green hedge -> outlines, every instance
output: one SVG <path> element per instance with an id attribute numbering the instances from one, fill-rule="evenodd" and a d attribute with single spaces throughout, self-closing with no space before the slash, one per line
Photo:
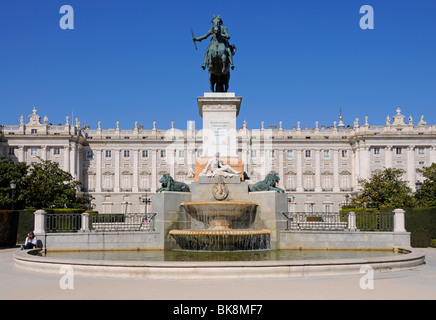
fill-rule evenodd
<path id="1" fill-rule="evenodd" d="M 432 246 L 432 240 L 436 238 L 436 207 L 431 207 L 429 208 L 419 208 L 407 209 L 405 215 L 405 227 L 408 232 L 411 232 L 411 247 L 428 247 Z"/>
<path id="2" fill-rule="evenodd" d="M 10 247 L 15 246 L 17 238 L 17 229 L 18 227 L 19 215 L 17 211 L 4 210 L 0 210 L 0 247 Z"/>

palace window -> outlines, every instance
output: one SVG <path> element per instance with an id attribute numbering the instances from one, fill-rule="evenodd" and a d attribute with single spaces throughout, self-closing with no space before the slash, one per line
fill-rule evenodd
<path id="1" fill-rule="evenodd" d="M 112 175 L 110 174 L 106 174 L 104 175 L 103 184 L 103 188 L 107 190 L 109 190 L 113 188 L 112 183 Z"/>
<path id="2" fill-rule="evenodd" d="M 111 158 L 111 150 L 106 150 L 105 153 L 105 157 L 107 158 Z"/>
<path id="3" fill-rule="evenodd" d="M 53 154 L 55 155 L 59 155 L 60 153 L 60 148 L 56 147 L 53 149 Z"/>
<path id="4" fill-rule="evenodd" d="M 37 148 L 31 148 L 31 154 L 32 156 L 36 156 L 37 154 Z"/>
<path id="5" fill-rule="evenodd" d="M 124 158 L 129 158 L 130 156 L 130 151 L 128 150 L 124 150 L 123 154 L 124 156 Z"/>
<path id="6" fill-rule="evenodd" d="M 379 147 L 375 147 L 373 150 L 374 155 L 379 155 L 380 153 L 380 148 Z"/>
<path id="7" fill-rule="evenodd" d="M 310 158 L 311 156 L 311 150 L 305 150 L 305 156 L 306 158 Z"/>
<path id="8" fill-rule="evenodd" d="M 87 176 L 87 183 L 88 191 L 94 190 L 95 187 L 94 182 L 94 175 L 91 174 Z"/>
<path id="9" fill-rule="evenodd" d="M 166 156 L 166 151 L 165 150 L 161 150 L 160 152 L 160 156 L 161 158 L 165 158 Z"/>
<path id="10" fill-rule="evenodd" d="M 396 153 L 397 155 L 401 155 L 402 153 L 402 148 L 401 147 L 397 147 L 396 149 Z"/>
<path id="11" fill-rule="evenodd" d="M 341 157 L 343 158 L 347 158 L 348 157 L 348 153 L 347 150 L 342 150 L 341 153 Z"/>
<path id="12" fill-rule="evenodd" d="M 129 191 L 131 188 L 131 175 L 129 174 L 124 174 L 122 175 L 121 184 L 121 188 L 125 191 Z"/>
<path id="13" fill-rule="evenodd" d="M 149 190 L 150 188 L 150 178 L 149 180 L 150 175 L 144 174 L 142 174 L 140 180 L 140 188 L 142 188 L 144 190 Z"/>
<path id="14" fill-rule="evenodd" d="M 305 183 L 304 187 L 305 191 L 313 191 L 313 176 L 311 175 L 306 175 L 304 180 L 305 182 Z"/>
<path id="15" fill-rule="evenodd" d="M 324 175 L 323 178 L 323 191 L 332 191 L 331 176 L 332 175 Z"/>
<path id="16" fill-rule="evenodd" d="M 330 157 L 330 151 L 328 150 L 324 150 L 323 153 L 323 158 L 325 159 L 329 159 Z"/>
<path id="17" fill-rule="evenodd" d="M 148 158 L 148 150 L 142 150 L 142 157 L 144 158 Z"/>
<path id="18" fill-rule="evenodd" d="M 287 150 L 287 157 L 288 159 L 292 159 L 293 157 L 293 150 Z"/>

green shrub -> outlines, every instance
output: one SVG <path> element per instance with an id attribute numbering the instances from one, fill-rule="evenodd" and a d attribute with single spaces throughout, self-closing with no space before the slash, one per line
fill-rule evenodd
<path id="1" fill-rule="evenodd" d="M 17 237 L 17 231 L 18 225 L 19 215 L 17 211 L 4 210 L 0 210 L 0 247 L 8 247 L 15 246 Z"/>
<path id="2" fill-rule="evenodd" d="M 436 207 L 430 207 L 428 208 L 415 208 L 406 210 L 405 219 L 405 227 L 408 232 L 411 232 L 411 247 L 429 247 L 432 243 L 432 239 L 436 239 Z"/>

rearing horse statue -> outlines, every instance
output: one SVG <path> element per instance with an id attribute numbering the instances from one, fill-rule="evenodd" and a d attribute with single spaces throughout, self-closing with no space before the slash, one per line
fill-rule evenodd
<path id="1" fill-rule="evenodd" d="M 205 54 L 204 61 L 202 66 L 203 70 L 208 66 L 210 86 L 212 92 L 227 92 L 229 86 L 230 74 L 229 66 L 232 70 L 234 69 L 233 56 L 236 52 L 236 48 L 234 45 L 230 45 L 228 41 L 230 37 L 226 27 L 222 26 L 223 22 L 219 15 L 213 17 L 211 29 L 204 35 L 197 38 L 193 37 L 194 42 L 197 41 L 202 41 L 212 35 L 211 40 Z"/>

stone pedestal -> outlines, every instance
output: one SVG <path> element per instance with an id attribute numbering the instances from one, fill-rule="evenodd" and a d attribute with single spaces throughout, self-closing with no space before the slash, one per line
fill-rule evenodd
<path id="1" fill-rule="evenodd" d="M 257 229 L 263 228 L 271 231 L 271 235 L 270 239 L 271 243 L 271 249 L 275 249 L 279 248 L 278 238 L 279 230 L 284 230 L 286 227 L 285 217 L 283 216 L 283 212 L 287 212 L 287 195 L 284 193 L 278 193 L 274 191 L 261 191 L 257 192 L 249 192 L 246 200 L 258 203 L 257 216 L 255 221 L 253 227 Z"/>
<path id="2" fill-rule="evenodd" d="M 205 93 L 203 97 L 198 97 L 197 100 L 200 115 L 203 117 L 203 156 L 207 158 L 212 157 L 219 151 L 221 157 L 237 157 L 237 137 L 236 118 L 239 113 L 242 97 L 235 97 L 235 93 L 214 93 Z"/>
<path id="3" fill-rule="evenodd" d="M 185 229 L 190 227 L 189 220 L 180 205 L 182 202 L 191 201 L 191 192 L 173 192 L 163 191 L 165 192 L 157 193 L 152 195 L 152 212 L 157 213 L 156 217 L 155 228 L 161 232 L 160 244 L 162 249 L 172 249 L 173 243 L 168 234 L 169 230 L 176 229 Z"/>

